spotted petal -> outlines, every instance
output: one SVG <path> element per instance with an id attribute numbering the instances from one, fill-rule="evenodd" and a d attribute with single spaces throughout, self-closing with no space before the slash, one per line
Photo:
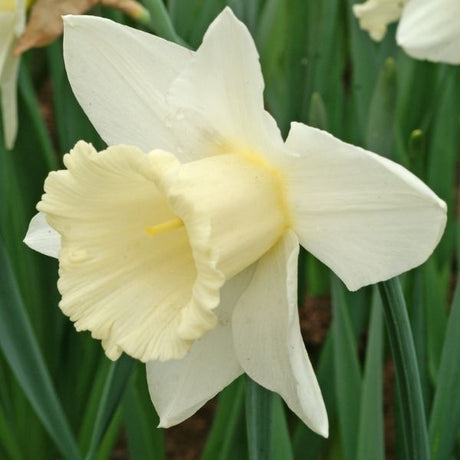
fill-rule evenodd
<path id="1" fill-rule="evenodd" d="M 430 255 L 441 238 L 446 222 L 446 205 L 422 182 L 403 167 L 387 159 L 341 141 L 326 132 L 298 123 L 293 123 L 286 144 L 289 149 L 299 155 L 290 157 L 286 165 L 288 193 L 294 228 L 303 246 L 333 270 L 345 283 L 350 290 L 388 279 L 423 263 Z"/>
<path id="2" fill-rule="evenodd" d="M 324 436 L 328 436 L 328 420 L 320 390 L 300 333 L 297 303 L 297 272 L 299 244 L 294 232 L 289 231 L 258 263 L 252 281 L 237 303 L 233 315 L 233 333 L 235 350 L 242 367 L 249 376 L 261 385 L 280 394 L 292 411 L 314 431 Z"/>

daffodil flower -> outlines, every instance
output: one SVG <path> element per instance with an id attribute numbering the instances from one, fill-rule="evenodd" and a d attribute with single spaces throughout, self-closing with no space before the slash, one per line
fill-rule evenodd
<path id="1" fill-rule="evenodd" d="M 356 17 L 359 19 L 360 27 L 368 32 L 372 39 L 376 41 L 381 41 L 386 33 L 388 25 L 398 20 L 401 15 L 403 7 L 407 0 L 367 0 L 366 2 L 359 4 L 355 4 L 353 7 L 353 11 Z"/>
<path id="2" fill-rule="evenodd" d="M 372 39 L 379 41 L 385 36 L 387 25 L 400 19 L 397 30 L 397 43 L 412 57 L 419 59 L 424 59 L 435 62 L 442 62 L 452 64 L 460 64 L 460 2 L 456 0 L 368 0 L 364 3 L 354 5 L 353 9 L 355 16 L 359 19 L 361 28 L 368 31 Z"/>
<path id="3" fill-rule="evenodd" d="M 25 4 L 24 0 L 0 0 L 0 92 L 1 106 L 3 118 L 3 128 L 6 148 L 11 149 L 16 138 L 18 122 L 17 109 L 17 77 L 19 65 L 19 58 L 13 55 L 13 49 L 17 39 L 24 29 L 25 17 Z"/>
<path id="4" fill-rule="evenodd" d="M 446 222 L 446 206 L 431 190 L 406 169 L 382 157 L 343 142 L 325 132 L 294 122 L 285 143 L 272 117 L 264 109 L 263 92 L 264 85 L 255 45 L 246 27 L 226 8 L 210 26 L 196 53 L 159 38 L 97 17 L 66 17 L 64 43 L 66 67 L 73 90 L 90 119 L 110 147 L 99 153 L 90 145 L 80 141 L 64 158 L 65 170 L 50 173 L 45 183 L 45 194 L 37 207 L 41 212 L 32 220 L 25 242 L 37 251 L 59 258 L 61 308 L 80 330 L 88 330 L 101 341 L 107 355 L 114 360 L 123 352 L 146 362 L 151 397 L 160 417 L 160 425 L 166 427 L 183 421 L 243 372 L 263 386 L 280 394 L 289 406 L 309 427 L 326 437 L 329 428 L 322 396 L 301 337 L 297 308 L 297 261 L 300 244 L 331 268 L 351 290 L 389 278 L 425 262 L 440 239 Z"/>

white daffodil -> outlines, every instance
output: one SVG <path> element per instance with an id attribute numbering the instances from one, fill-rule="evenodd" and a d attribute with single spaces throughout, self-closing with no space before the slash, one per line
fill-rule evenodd
<path id="1" fill-rule="evenodd" d="M 109 358 L 116 359 L 123 351 L 147 363 L 148 384 L 163 427 L 183 421 L 243 372 L 268 389 L 279 393 L 291 409 L 311 428 L 326 437 L 328 430 L 327 416 L 318 385 L 301 337 L 297 309 L 297 263 L 299 243 L 330 267 L 351 290 L 395 276 L 425 261 L 440 239 L 446 222 L 446 205 L 421 181 L 397 164 L 300 123 L 293 123 L 285 143 L 273 119 L 264 109 L 263 92 L 264 85 L 255 45 L 246 27 L 226 8 L 210 26 L 196 53 L 145 33 L 96 17 L 66 17 L 64 40 L 66 67 L 73 90 L 90 119 L 111 148 L 97 153 L 92 146 L 80 141 L 64 159 L 66 170 L 51 173 L 46 181 L 44 194 L 25 240 L 30 247 L 60 259 L 61 309 L 74 321 L 77 330 L 88 329 L 101 341 Z"/>
<path id="2" fill-rule="evenodd" d="M 5 144 L 8 149 L 12 149 L 17 133 L 18 120 L 17 111 L 17 77 L 19 65 L 19 58 L 13 55 L 13 49 L 17 39 L 21 34 L 24 28 L 25 22 L 25 4 L 24 0 L 0 0 L 0 95 L 3 118 L 3 128 L 5 140 Z"/>
<path id="3" fill-rule="evenodd" d="M 359 20 L 360 27 L 368 32 L 372 39 L 376 41 L 381 41 L 386 33 L 388 25 L 398 20 L 401 15 L 403 7 L 407 0 L 368 0 L 361 4 L 357 4 L 353 5 L 353 11 L 355 15 Z"/>
<path id="4" fill-rule="evenodd" d="M 361 4 L 354 5 L 353 10 L 355 15 L 359 20 L 361 28 L 368 31 L 373 40 L 380 41 L 384 37 L 388 24 L 400 20 L 397 30 L 397 43 L 412 57 L 419 59 L 424 59 L 435 62 L 442 62 L 452 64 L 460 64 L 460 0 L 368 0 Z"/>

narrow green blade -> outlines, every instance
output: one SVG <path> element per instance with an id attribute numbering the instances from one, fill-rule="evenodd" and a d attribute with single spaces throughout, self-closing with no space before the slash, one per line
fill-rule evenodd
<path id="1" fill-rule="evenodd" d="M 160 36 L 170 41 L 178 43 L 184 44 L 176 32 L 164 4 L 162 0 L 144 0 L 144 5 L 148 10 L 150 14 L 151 20 L 150 24 L 153 30 Z"/>
<path id="2" fill-rule="evenodd" d="M 384 460 L 384 454 L 383 403 L 382 372 L 383 360 L 383 325 L 381 301 L 377 291 L 374 291 L 372 306 L 372 312 L 370 322 L 363 383 L 363 390 L 361 398 L 361 408 L 358 441 L 358 449 L 357 460 Z"/>
<path id="3" fill-rule="evenodd" d="M 244 421 L 244 378 L 240 377 L 222 391 L 219 397 L 217 412 L 214 419 L 211 430 L 208 436 L 202 457 L 203 460 L 231 460 L 233 458 L 233 446 L 239 442 L 238 435 L 240 432 L 239 427 Z"/>
<path id="4" fill-rule="evenodd" d="M 429 373 L 433 382 L 436 382 L 438 374 L 447 323 L 447 316 L 444 305 L 447 305 L 447 298 L 449 286 L 449 271 L 440 272 L 436 267 L 435 260 L 432 258 L 427 261 L 422 270 L 425 293 L 425 301 L 424 305 L 426 320 L 426 341 L 428 364 Z"/>
<path id="5" fill-rule="evenodd" d="M 451 456 L 453 447 L 460 428 L 460 396 L 459 392 L 460 372 L 460 348 L 459 344 L 460 334 L 460 284 L 458 282 L 450 315 L 443 348 L 442 355 L 433 407 L 431 413 L 429 428 L 429 433 L 431 445 L 431 460 L 448 460 Z"/>
<path id="6" fill-rule="evenodd" d="M 273 408 L 274 394 L 268 390 L 262 387 L 247 376 L 246 383 L 246 418 L 249 454 L 249 460 L 267 460 L 273 458 L 273 452 L 271 442 L 271 436 L 273 428 Z"/>
<path id="7" fill-rule="evenodd" d="M 130 459 L 135 460 L 153 459 L 158 460 L 165 459 L 163 430 L 158 428 L 158 417 L 151 402 L 147 391 L 141 393 L 133 377 L 130 383 L 125 394 L 122 405 L 124 424 L 127 436 Z M 147 386 L 143 372 L 142 378 L 145 391 Z"/>
<path id="8" fill-rule="evenodd" d="M 1 314 L 0 329 L 0 347 L 30 402 L 49 434 L 64 457 L 70 459 L 79 459 L 80 455 L 73 436 L 57 396 L 23 304 L 5 248 L 0 238 L 0 301 L 0 310 Z"/>
<path id="9" fill-rule="evenodd" d="M 394 135 L 394 120 L 396 105 L 396 72 L 394 60 L 389 57 L 385 62 L 380 74 L 373 94 L 369 111 L 369 115 L 366 134 L 365 144 L 367 148 L 387 157 L 391 158 L 392 147 Z M 397 159 L 401 162 L 401 158 Z"/>
<path id="10" fill-rule="evenodd" d="M 333 276 L 332 289 L 332 300 L 334 317 L 332 326 L 334 341 L 335 384 L 340 432 L 346 460 L 356 460 L 357 446 L 356 428 L 359 424 L 360 404 L 362 381 L 355 340 L 345 300 L 344 288 L 337 278 Z"/>
<path id="11" fill-rule="evenodd" d="M 119 404 L 133 371 L 136 361 L 126 355 L 122 355 L 116 362 L 112 363 L 106 381 L 95 422 L 91 441 L 86 458 L 87 460 L 94 458 L 101 440 L 104 435 Z"/>
<path id="12" fill-rule="evenodd" d="M 275 394 L 272 408 L 273 412 L 273 421 L 271 439 L 271 443 L 273 451 L 273 459 L 293 460 L 293 451 L 289 433 L 284 405 L 280 396 Z"/>
<path id="13" fill-rule="evenodd" d="M 399 399 L 403 416 L 403 428 L 408 460 L 429 460 L 429 448 L 426 421 L 416 355 L 405 302 L 400 284 L 396 277 L 388 281 L 379 284 L 384 309 L 386 325 L 391 349 L 396 371 L 396 377 Z"/>

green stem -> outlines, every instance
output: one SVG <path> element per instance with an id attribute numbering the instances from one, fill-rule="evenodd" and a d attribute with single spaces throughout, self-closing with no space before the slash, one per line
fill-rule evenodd
<path id="1" fill-rule="evenodd" d="M 246 383 L 246 420 L 248 441 L 249 457 L 250 460 L 268 460 L 272 458 L 271 437 L 273 414 L 273 393 L 262 387 L 247 376 Z"/>
<path id="2" fill-rule="evenodd" d="M 403 430 L 408 460 L 429 460 L 429 447 L 424 407 L 420 379 L 412 334 L 404 298 L 398 278 L 394 278 L 388 281 L 378 284 L 383 303 L 387 330 L 396 373 L 398 396 L 403 417 Z"/>

